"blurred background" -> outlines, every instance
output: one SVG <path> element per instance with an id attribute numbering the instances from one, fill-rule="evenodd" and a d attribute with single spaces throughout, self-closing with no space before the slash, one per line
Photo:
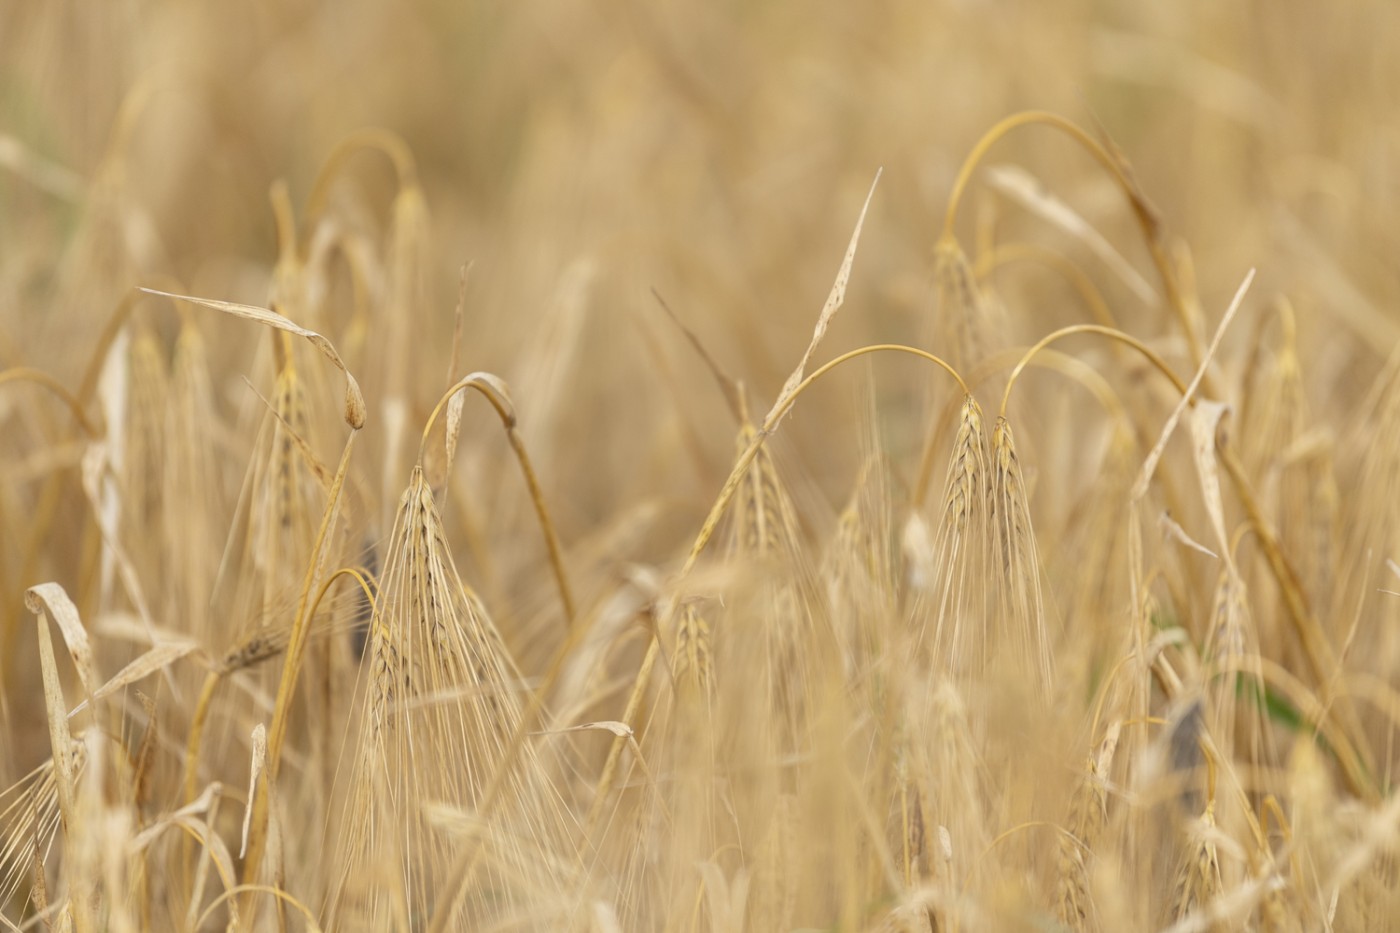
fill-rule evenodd
<path id="1" fill-rule="evenodd" d="M 1239 445 L 1333 644 L 1387 684 L 1400 664 L 1396 601 L 1376 594 L 1385 556 L 1400 556 L 1400 504 L 1393 504 L 1400 403 L 1376 404 L 1400 330 L 1400 4 L 1087 0 L 711 0 L 97 2 L 0 0 L 0 370 L 40 369 L 106 422 L 102 488 L 83 490 L 85 446 L 64 409 L 32 387 L 0 390 L 0 578 L 6 785 L 50 754 L 25 588 L 57 580 L 103 637 L 109 671 L 136 654 L 128 616 L 150 614 L 215 656 L 270 619 L 289 620 L 323 502 L 314 470 L 298 476 L 262 404 L 298 360 L 309 410 L 278 408 L 321 464 L 334 465 L 345 442 L 337 375 L 305 344 L 286 351 L 249 323 L 136 293 L 137 286 L 277 308 L 330 337 L 363 387 L 370 415 L 356 448 L 337 560 L 376 566 L 429 413 L 454 377 L 484 369 L 506 379 L 588 617 L 609 620 L 597 673 L 571 714 L 615 718 L 642 651 L 633 581 L 674 571 L 733 462 L 736 420 L 706 364 L 662 309 L 662 300 L 727 374 L 741 381 L 758 421 L 801 356 L 878 171 L 845 303 L 813 364 L 865 343 L 907 343 L 946 353 L 934 254 L 955 179 L 966 155 L 995 122 L 1024 109 L 1056 111 L 1116 146 L 1160 215 L 1175 262 L 1210 334 L 1248 269 L 1258 276 L 1215 368 L 1247 441 Z M 1032 125 L 995 144 L 970 184 L 954 229 L 975 268 L 1000 347 L 1021 346 L 1087 316 L 1083 286 L 1051 263 L 994 260 L 1002 243 L 1048 249 L 1086 273 L 1119 323 L 1188 374 L 1194 367 L 1119 186 L 1065 135 Z M 1108 431 L 1076 385 L 1031 373 L 1016 400 L 1017 438 L 1039 539 L 1052 627 L 1065 623 L 1063 693 L 1086 704 L 1128 600 L 1124 567 L 1087 573 L 1082 540 L 1122 561 L 1116 500 L 1092 494 L 1108 469 Z M 772 445 L 807 540 L 826 542 L 874 444 L 889 457 L 889 533 L 923 505 L 925 438 L 959 400 L 944 377 L 903 358 L 880 358 L 827 378 L 801 399 Z M 466 408 L 458 466 L 428 463 L 455 555 L 527 675 L 543 670 L 562 632 L 541 537 L 499 429 L 478 399 Z M 1155 544 L 1171 608 L 1148 620 L 1206 641 L 1218 571 L 1169 537 Z M 239 682 L 264 707 L 227 703 L 206 738 L 209 775 L 242 786 L 249 729 L 269 700 L 278 663 Z M 1274 582 L 1256 553 L 1245 563 L 1265 655 L 1301 671 Z M 1172 402 L 1088 340 L 1072 352 L 1103 373 L 1156 432 Z M 1167 454 L 1185 528 L 1209 536 L 1188 450 L 1180 443 Z M 349 700 L 292 741 L 327 779 Z M 589 802 L 609 737 L 582 737 L 572 799 Z M 266 488 L 303 523 L 277 546 L 251 501 Z M 363 641 L 327 648 L 326 682 L 350 694 Z M 1093 740 L 1044 732 L 1041 743 L 1078 762 Z M 164 763 L 162 807 L 178 797 L 178 748 Z M 179 701 L 163 708 L 178 746 L 189 726 Z M 979 394 L 990 417 L 1004 379 L 998 373 Z M 202 672 L 191 665 L 170 687 L 191 694 Z M 1390 724 L 1373 715 L 1372 738 L 1392 749 Z M 364 614 L 338 605 L 340 635 Z M 947 448 L 929 444 L 935 487 Z"/>
<path id="2" fill-rule="evenodd" d="M 362 126 L 392 129 L 413 152 L 432 219 L 415 366 L 425 398 L 440 386 L 460 265 L 470 262 L 465 363 L 520 381 L 543 330 L 575 345 L 564 372 L 574 416 L 557 437 L 573 458 L 607 466 L 550 478 L 568 487 L 566 519 L 585 524 L 652 489 L 664 464 L 648 429 L 679 404 L 707 437 L 727 423 L 720 397 L 656 309 L 654 287 L 765 406 L 801 351 L 876 169 L 884 168 L 833 349 L 872 339 L 918 342 L 933 299 L 931 252 L 954 173 L 975 139 L 997 119 L 1023 108 L 1048 108 L 1110 135 L 1130 160 L 1169 228 L 1191 246 L 1204 305 L 1217 315 L 1248 267 L 1260 267 L 1260 292 L 1287 291 L 1305 313 L 1324 303 L 1342 326 L 1316 330 L 1320 392 L 1350 376 L 1339 369 L 1357 340 L 1382 357 L 1396 334 L 1395 218 L 1400 150 L 1400 7 L 1379 1 L 1321 9 L 1310 3 L 922 2 L 657 2 L 548 0 L 521 4 L 424 2 L 82 3 L 61 1 L 0 7 L 0 334 L 7 364 L 23 362 L 71 376 L 89 337 L 130 285 L 169 275 L 198 295 L 264 303 L 277 250 L 268 190 L 284 179 L 299 212 L 332 147 Z M 1143 253 L 1114 187 L 1065 139 L 1035 129 L 1011 137 L 990 158 L 1025 166 L 1146 270 Z M 344 173 L 362 226 L 385 228 L 396 181 L 388 159 L 359 155 Z M 1033 278 L 1046 325 L 1074 319 L 1065 285 L 1052 274 L 1025 267 L 1006 271 L 1007 283 Z M 696 390 L 677 400 L 647 348 L 649 328 L 671 349 L 672 379 Z M 790 436 L 807 448 L 843 422 L 797 418 Z M 1133 326 L 1145 309 L 1110 278 L 1102 287 Z M 838 450 L 812 464 L 818 481 L 850 469 Z M 76 276 L 97 249 L 114 274 Z M 852 393 L 833 392 L 833 417 L 849 417 Z M 1000 223 L 1038 226 L 1004 205 Z M 729 459 L 727 444 L 708 451 L 717 470 Z M 232 324 L 229 340 L 254 339 Z"/>
<path id="3" fill-rule="evenodd" d="M 704 365 L 659 308 L 656 291 L 764 412 L 804 347 L 876 172 L 881 170 L 847 297 L 823 353 L 877 341 L 930 345 L 937 337 L 933 249 L 959 163 L 994 121 L 1026 108 L 1054 110 L 1116 142 L 1193 268 L 1210 329 L 1248 268 L 1258 268 L 1257 299 L 1287 295 L 1297 310 L 1308 400 L 1321 413 L 1367 391 L 1399 334 L 1396 213 L 1400 203 L 1400 6 L 1382 1 L 1322 9 L 1306 2 L 1176 3 L 872 0 L 862 3 L 551 0 L 517 4 L 424 2 L 56 2 L 0 4 L 0 363 L 36 367 L 76 387 L 114 310 L 137 284 L 284 309 L 335 339 L 371 402 L 362 470 L 374 501 L 358 530 L 372 542 L 385 536 L 412 456 L 385 428 L 414 433 L 447 383 L 460 272 L 469 263 L 458 371 L 491 370 L 510 382 L 564 541 L 581 542 L 646 513 L 645 532 L 608 546 L 612 563 L 673 553 L 702 515 L 731 461 L 733 420 Z M 1140 235 L 1113 181 L 1062 135 L 1032 126 L 996 145 L 984 165 L 1016 165 L 1096 229 L 1139 272 L 1125 276 L 1064 231 L 975 179 L 956 228 L 970 255 L 992 238 L 1047 244 L 1086 268 L 1125 328 L 1185 360 L 1167 313 L 1139 287 L 1153 278 Z M 934 395 L 942 403 L 946 387 L 911 362 L 881 359 L 879 378 L 838 377 L 814 389 L 780 436 L 804 516 L 832 515 L 856 473 L 873 384 L 880 432 L 898 482 L 912 485 Z M 330 260 L 315 299 L 298 311 L 276 292 L 279 240 L 271 190 L 284 184 L 303 261 L 310 248 L 309 200 L 337 145 L 365 127 L 386 128 L 405 144 L 428 217 L 407 246 L 414 284 L 396 300 L 394 201 L 403 181 L 391 158 L 363 148 L 339 160 L 324 200 L 339 227 L 369 244 L 354 276 Z M 1081 301 L 1061 273 L 1022 262 L 994 270 L 983 284 L 1017 312 L 1004 319 L 1004 344 L 1027 344 L 1054 327 L 1085 319 Z M 213 399 L 221 418 L 247 417 L 265 335 L 244 323 L 209 314 L 198 319 L 214 353 Z M 499 441 L 470 419 L 462 477 L 485 508 L 478 533 L 515 528 L 528 506 Z M 34 436 L 12 440 L 11 542 L 25 541 L 26 508 L 56 429 L 35 421 L 35 395 L 0 395 L 0 405 Z M 502 576 L 541 557 L 537 540 L 500 535 Z M 181 319 L 143 300 L 146 323 L 170 352 Z M 77 588 L 76 567 L 49 549 L 29 568 Z M 503 615 L 546 598 L 501 584 L 493 595 Z M 234 496 L 243 463 L 223 465 L 223 495 Z M 340 442 L 331 437 L 317 449 L 330 462 Z"/>

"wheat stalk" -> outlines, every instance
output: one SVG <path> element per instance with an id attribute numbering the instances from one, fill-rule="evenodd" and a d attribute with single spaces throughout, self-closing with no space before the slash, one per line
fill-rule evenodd
<path id="1" fill-rule="evenodd" d="M 677 683 L 684 686 L 692 693 L 703 696 L 710 689 L 712 681 L 711 642 L 711 628 L 693 604 L 687 604 L 681 611 L 676 627 L 675 648 L 672 663 L 672 674 Z"/>
<path id="2" fill-rule="evenodd" d="M 981 408 L 970 394 L 964 398 L 948 468 L 938 534 L 932 553 L 937 580 L 935 585 L 933 654 L 942 669 L 956 673 L 979 670 L 983 659 L 979 654 L 977 625 L 985 618 L 986 604 L 987 532 L 989 487 L 987 442 Z"/>
<path id="3" fill-rule="evenodd" d="M 1050 639 L 1044 613 L 1040 580 L 1041 571 L 1024 481 L 1009 422 L 1000 417 L 992 433 L 991 446 L 992 474 L 991 487 L 992 517 L 996 524 L 994 540 L 998 549 L 999 569 L 1003 575 L 998 589 L 1001 625 L 1014 627 L 1001 635 L 1017 645 L 1020 662 L 1036 672 L 1042 687 L 1048 687 L 1052 679 Z"/>
<path id="4" fill-rule="evenodd" d="M 1084 930 L 1092 915 L 1092 900 L 1090 894 L 1090 869 L 1097 845 L 1106 827 L 1108 815 L 1108 781 L 1121 727 L 1117 722 L 1110 726 L 1095 754 L 1087 758 L 1072 795 L 1068 823 L 1068 833 L 1058 835 L 1056 860 L 1057 886 L 1056 913 L 1060 922 L 1075 931 Z"/>
<path id="5" fill-rule="evenodd" d="M 349 909 L 355 880 L 384 871 L 375 864 L 394 865 L 394 875 L 366 898 L 364 922 L 388 925 L 404 900 L 411 915 L 431 912 L 457 846 L 433 827 L 429 811 L 440 804 L 474 813 L 521 722 L 524 710 L 519 690 L 520 676 L 480 601 L 458 576 L 433 495 L 421 468 L 415 468 L 403 496 L 385 559 L 366 660 L 370 684 L 347 801 L 345 854 L 335 872 L 329 907 L 332 918 Z M 536 854 L 553 850 L 562 840 L 563 820 L 548 792 L 549 780 L 532 746 L 525 747 L 511 771 L 504 805 L 480 831 L 488 854 L 484 879 L 461 894 L 456 916 L 482 922 L 522 896 L 521 887 L 537 899 L 557 883 Z"/>

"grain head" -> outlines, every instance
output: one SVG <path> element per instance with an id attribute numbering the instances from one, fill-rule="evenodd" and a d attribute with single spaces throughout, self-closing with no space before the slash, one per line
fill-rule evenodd
<path id="1" fill-rule="evenodd" d="M 553 884 L 539 854 L 561 844 L 565 825 L 542 762 L 528 744 L 506 776 L 503 804 L 487 823 L 462 840 L 434 825 L 430 808 L 442 805 L 472 813 L 506 761 L 506 751 L 525 711 L 520 676 L 485 608 L 458 575 L 433 495 L 421 471 L 416 468 L 403 495 L 386 555 L 366 658 L 367 696 L 344 816 L 345 843 L 332 892 L 332 916 L 340 900 L 353 893 L 353 879 L 367 872 L 384 873 L 376 864 L 395 864 L 397 873 L 378 896 L 369 898 L 368 915 L 377 923 L 389 923 L 398 898 L 406 899 L 411 916 L 430 912 L 456 848 L 466 839 L 484 849 L 482 877 L 466 890 L 456 916 L 478 922 L 530 903 L 548 912 Z"/>

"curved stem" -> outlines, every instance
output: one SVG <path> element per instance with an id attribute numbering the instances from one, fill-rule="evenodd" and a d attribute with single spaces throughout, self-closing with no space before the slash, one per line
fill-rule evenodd
<path id="1" fill-rule="evenodd" d="M 1076 381 L 1094 396 L 1110 416 L 1130 429 L 1132 425 L 1127 408 L 1109 383 L 1090 365 L 1071 355 L 1043 348 L 1030 361 L 1030 365 L 1054 370 Z M 927 499 L 936 464 L 937 439 L 946 429 L 957 409 L 956 404 L 949 403 L 931 423 L 926 435 L 911 496 L 912 506 L 921 509 Z M 1014 367 L 1024 351 L 1020 348 L 1013 347 L 999 351 L 982 361 L 968 376 L 969 385 L 975 390 L 994 375 Z"/>
<path id="2" fill-rule="evenodd" d="M 223 902 L 243 893 L 261 893 L 270 895 L 296 908 L 307 920 L 309 929 L 320 929 L 316 922 L 315 915 L 309 907 L 282 889 L 267 885 L 255 884 L 239 884 L 228 888 L 207 906 L 194 925 L 193 929 L 200 929 L 212 914 Z"/>
<path id="3" fill-rule="evenodd" d="M 1096 140 L 1075 123 L 1055 113 L 1046 111 L 1022 111 L 1004 118 L 987 131 L 977 142 L 964 161 L 952 187 L 941 239 L 947 241 L 954 239 L 953 230 L 961 200 L 974 172 L 993 145 L 1014 130 L 1025 125 L 1040 124 L 1061 130 L 1077 142 L 1111 174 L 1137 210 L 1138 199 L 1135 185 L 1126 177 L 1116 159 Z"/>
<path id="4" fill-rule="evenodd" d="M 95 438 L 103 432 L 93 423 L 84 412 L 82 402 L 64 386 L 50 375 L 40 370 L 28 367 L 15 367 L 0 372 L 0 384 L 15 382 L 28 382 L 42 387 L 48 390 L 69 408 L 78 424 L 89 438 Z"/>
<path id="5" fill-rule="evenodd" d="M 438 400 L 425 423 L 421 437 L 418 458 L 421 463 L 425 446 L 437 419 L 443 410 L 457 393 L 468 388 L 474 389 L 487 399 L 497 413 L 505 427 L 513 429 L 517 422 L 514 406 L 507 393 L 503 382 L 489 373 L 475 372 L 464 377 L 450 387 Z"/>
<path id="6" fill-rule="evenodd" d="M 875 352 L 903 352 L 926 360 L 940 367 L 957 382 L 964 394 L 970 394 L 968 386 L 961 374 L 950 364 L 943 359 L 920 348 L 899 344 L 876 344 L 865 346 L 843 353 L 819 367 L 810 374 L 769 414 L 762 429 L 764 433 L 770 432 L 775 424 L 788 412 L 799 395 L 826 373 L 849 360 Z"/>
<path id="7" fill-rule="evenodd" d="M 433 409 L 424 427 L 418 457 L 420 466 L 428 437 L 440 412 L 458 392 L 470 388 L 475 389 L 487 399 L 498 414 L 527 486 L 545 541 L 552 570 L 555 577 L 567 627 L 572 627 L 576 616 L 576 606 L 562 556 L 562 548 L 535 471 L 523 441 L 516 429 L 517 421 L 513 405 L 505 391 L 505 384 L 495 377 L 484 373 L 473 373 L 460 380 L 443 395 Z"/>
<path id="8" fill-rule="evenodd" d="M 358 567 L 342 567 L 333 573 L 322 585 L 311 606 L 308 617 L 314 619 L 319 608 L 321 602 L 333 584 L 342 577 L 351 579 L 358 584 L 365 597 L 369 603 L 372 614 L 377 612 L 377 602 L 374 589 L 364 571 Z"/>
<path id="9" fill-rule="evenodd" d="M 398 179 L 400 190 L 417 184 L 416 163 L 406 142 L 392 131 L 377 127 L 367 127 L 352 133 L 337 143 L 325 160 L 315 180 L 306 206 L 306 218 L 308 230 L 325 208 L 331 187 L 336 177 L 350 157 L 358 150 L 374 150 L 384 153 L 393 163 Z"/>
<path id="10" fill-rule="evenodd" d="M 1060 329 L 1044 337 L 1028 350 L 1012 371 L 1005 388 L 998 415 L 1005 417 L 1012 388 L 1023 369 L 1040 350 L 1059 339 L 1081 333 L 1093 333 L 1112 338 L 1140 353 L 1171 382 L 1179 394 L 1185 394 L 1188 386 L 1170 368 L 1159 354 L 1134 337 L 1113 328 L 1094 324 L 1078 324 Z"/>
<path id="11" fill-rule="evenodd" d="M 1204 354 L 1200 336 L 1193 324 L 1163 244 L 1163 228 L 1155 210 L 1148 202 L 1120 158 L 1075 123 L 1055 113 L 1044 111 L 1023 111 L 1004 118 L 980 138 L 965 160 L 953 185 L 940 242 L 945 243 L 955 240 L 954 229 L 957 212 L 966 189 L 975 170 L 992 146 L 1013 130 L 1025 125 L 1039 124 L 1060 130 L 1078 143 L 1109 173 L 1127 199 L 1143 235 L 1169 304 L 1183 329 L 1195 364 L 1199 366 Z"/>

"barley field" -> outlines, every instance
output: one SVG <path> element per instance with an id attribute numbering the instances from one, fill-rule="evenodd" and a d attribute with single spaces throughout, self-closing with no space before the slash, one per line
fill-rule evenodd
<path id="1" fill-rule="evenodd" d="M 34 931 L 543 931 L 684 933 L 1038 931 L 1378 931 L 1400 926 L 1400 5 L 1082 0 L 348 1 L 0 0 L 0 929 Z"/>

